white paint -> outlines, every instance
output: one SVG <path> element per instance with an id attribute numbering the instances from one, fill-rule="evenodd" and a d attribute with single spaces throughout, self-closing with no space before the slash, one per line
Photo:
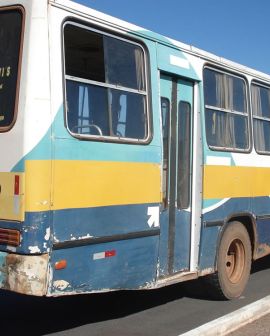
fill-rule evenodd
<path id="1" fill-rule="evenodd" d="M 236 166 L 251 167 L 256 167 L 265 168 L 263 167 L 269 168 L 270 166 L 270 156 L 268 155 L 263 155 L 257 154 L 254 149 L 252 152 L 247 155 L 248 154 L 242 153 L 233 153 L 231 154 Z"/>
<path id="2" fill-rule="evenodd" d="M 202 193 L 202 170 L 201 168 L 203 163 L 202 144 L 201 128 L 201 124 L 200 105 L 201 107 L 199 84 L 194 82 L 193 119 L 193 137 L 192 141 L 194 145 L 193 148 L 193 155 L 192 159 L 193 163 L 192 168 L 192 183 L 193 187 L 191 207 L 192 207 L 191 216 L 191 227 L 190 250 L 190 272 L 196 272 L 198 268 L 200 249 L 201 227 L 201 215 Z"/>
<path id="3" fill-rule="evenodd" d="M 229 157 L 225 157 L 211 156 L 207 156 L 206 160 L 206 164 L 209 165 L 214 165 L 227 166 L 231 166 L 231 158 Z"/>
<path id="4" fill-rule="evenodd" d="M 44 206 L 48 204 L 49 202 L 47 200 L 43 200 L 39 202 L 37 202 L 37 204 L 41 205 L 45 205 Z"/>
<path id="5" fill-rule="evenodd" d="M 105 257 L 105 252 L 101 252 L 99 253 L 95 253 L 93 256 L 93 260 L 98 260 L 106 258 Z"/>
<path id="6" fill-rule="evenodd" d="M 13 208 L 14 214 L 18 215 L 20 210 L 20 196 L 18 195 L 14 195 L 13 206 Z"/>
<path id="7" fill-rule="evenodd" d="M 159 207 L 157 206 L 153 207 L 148 207 L 147 215 L 150 216 L 150 217 L 147 222 L 150 228 L 155 227 L 159 227 Z"/>
<path id="8" fill-rule="evenodd" d="M 170 64 L 181 68 L 189 69 L 190 67 L 189 61 L 185 59 L 174 55 L 170 55 Z"/>
<path id="9" fill-rule="evenodd" d="M 67 281 L 63 280 L 58 280 L 53 282 L 53 286 L 57 289 L 62 291 L 69 287 L 70 285 Z"/>
<path id="10" fill-rule="evenodd" d="M 213 205 L 203 209 L 202 212 L 202 214 L 204 214 L 216 209 L 217 208 L 226 203 L 230 198 L 224 198 L 224 199 L 218 202 Z"/>
<path id="11" fill-rule="evenodd" d="M 50 227 L 46 229 L 46 233 L 44 238 L 47 242 L 50 238 Z"/>
<path id="12" fill-rule="evenodd" d="M 80 240 L 89 238 L 93 238 L 94 237 L 89 234 L 87 234 L 87 235 L 79 237 L 77 238 Z"/>
<path id="13" fill-rule="evenodd" d="M 6 248 L 8 251 L 12 252 L 16 252 L 16 247 L 8 245 Z"/>
<path id="14" fill-rule="evenodd" d="M 37 247 L 39 246 L 29 246 L 28 248 L 31 254 L 40 253 L 41 252 L 39 248 Z"/>
<path id="15" fill-rule="evenodd" d="M 211 336 L 226 335 L 240 328 L 249 323 L 262 317 L 270 312 L 270 295 L 255 302 L 222 317 L 205 324 L 197 328 L 180 335 L 183 336 L 200 336 L 202 335 L 207 336 Z"/>

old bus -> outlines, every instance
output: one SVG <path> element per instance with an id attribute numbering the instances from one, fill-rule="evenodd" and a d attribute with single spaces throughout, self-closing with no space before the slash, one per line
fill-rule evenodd
<path id="1" fill-rule="evenodd" d="M 31 295 L 45 296 L 98 292 L 122 289 L 150 289 L 204 276 L 214 295 L 225 298 L 239 297 L 244 289 L 249 277 L 251 262 L 270 253 L 270 80 L 269 76 L 98 12 L 67 0 L 2 0 L 0 10 L 0 282 L 0 288 Z"/>

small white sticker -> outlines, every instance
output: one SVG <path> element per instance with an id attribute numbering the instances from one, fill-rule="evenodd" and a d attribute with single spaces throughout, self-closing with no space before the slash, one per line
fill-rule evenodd
<path id="1" fill-rule="evenodd" d="M 178 57 L 179 56 L 170 55 L 170 64 L 172 64 L 172 65 L 187 69 L 191 68 L 190 67 L 189 61 L 185 59 Z"/>
<path id="2" fill-rule="evenodd" d="M 101 252 L 99 253 L 95 253 L 93 256 L 93 260 L 95 260 L 104 259 L 105 257 L 105 252 Z"/>
<path id="3" fill-rule="evenodd" d="M 18 195 L 14 195 L 14 214 L 18 215 L 20 210 L 20 196 Z"/>
<path id="4" fill-rule="evenodd" d="M 148 207 L 148 210 L 147 215 L 150 216 L 150 217 L 147 222 L 150 228 L 153 227 L 159 227 L 159 207 L 157 206 L 155 207 Z"/>

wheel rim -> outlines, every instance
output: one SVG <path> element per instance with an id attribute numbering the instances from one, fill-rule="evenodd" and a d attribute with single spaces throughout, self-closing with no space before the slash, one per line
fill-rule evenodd
<path id="1" fill-rule="evenodd" d="M 245 262 L 245 251 L 244 246 L 241 240 L 237 239 L 236 239 L 231 242 L 227 252 L 226 261 L 226 271 L 228 278 L 229 279 L 231 283 L 238 283 L 241 278 L 243 273 Z"/>

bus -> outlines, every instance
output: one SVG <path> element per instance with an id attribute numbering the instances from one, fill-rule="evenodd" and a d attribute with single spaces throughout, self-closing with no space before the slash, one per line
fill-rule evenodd
<path id="1" fill-rule="evenodd" d="M 122 290 L 154 289 L 184 281 L 200 278 L 211 294 L 218 298 L 231 299 L 239 297 L 247 285 L 252 261 L 270 254 L 270 76 L 83 6 L 68 0 L 1 0 L 0 12 L 0 289 L 38 296 L 54 296 Z"/>

